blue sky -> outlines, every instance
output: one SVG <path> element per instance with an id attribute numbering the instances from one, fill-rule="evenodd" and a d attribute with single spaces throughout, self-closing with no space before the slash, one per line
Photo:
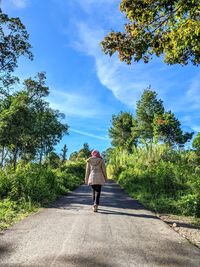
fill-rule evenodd
<path id="1" fill-rule="evenodd" d="M 26 59 L 20 59 L 17 73 L 22 80 L 33 75 L 40 71 L 46 71 L 47 77 L 47 83 L 50 89 L 49 101 L 52 107 L 61 110 L 66 116 L 66 122 L 70 125 L 69 135 L 64 137 L 57 148 L 58 152 L 66 142 L 70 153 L 80 149 L 85 142 L 89 143 L 90 147 L 102 151 L 111 145 L 108 135 L 108 128 L 110 127 L 112 114 L 117 114 L 122 110 L 134 113 L 136 102 L 140 97 L 144 88 L 149 86 L 158 93 L 158 97 L 163 100 L 166 110 L 172 110 L 181 122 L 184 131 L 200 132 L 200 69 L 189 64 L 183 67 L 178 65 L 170 66 L 163 63 L 162 58 L 156 58 L 148 64 L 140 63 L 133 63 L 130 67 L 118 60 L 117 55 L 111 58 L 102 53 L 99 43 L 111 29 L 121 30 L 124 20 L 123 16 L 119 11 L 119 0 L 2 0 L 2 10 L 11 16 L 20 18 L 25 25 L 30 35 L 30 42 L 33 47 L 34 61 L 30 62 Z"/>

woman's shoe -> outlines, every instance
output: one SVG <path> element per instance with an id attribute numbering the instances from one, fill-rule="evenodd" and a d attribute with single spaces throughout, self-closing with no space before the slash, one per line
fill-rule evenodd
<path id="1" fill-rule="evenodd" d="M 98 206 L 96 205 L 93 206 L 93 211 L 96 212 L 97 212 L 97 210 Z"/>

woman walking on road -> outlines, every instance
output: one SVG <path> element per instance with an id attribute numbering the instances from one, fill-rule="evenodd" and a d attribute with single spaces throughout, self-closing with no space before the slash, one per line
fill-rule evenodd
<path id="1" fill-rule="evenodd" d="M 106 169 L 104 161 L 101 156 L 98 150 L 93 150 L 91 154 L 92 154 L 92 158 L 91 156 L 87 161 L 85 177 L 85 183 L 89 185 L 91 185 L 93 192 L 93 211 L 96 212 L 97 212 L 100 199 L 101 189 L 102 185 L 104 185 L 107 179 Z"/>

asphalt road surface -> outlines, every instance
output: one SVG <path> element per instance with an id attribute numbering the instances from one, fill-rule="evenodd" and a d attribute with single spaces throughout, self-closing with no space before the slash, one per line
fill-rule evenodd
<path id="1" fill-rule="evenodd" d="M 177 266 L 181 267 L 200 266 L 200 250 L 191 244 L 153 214 L 137 202 L 130 198 L 118 185 L 113 182 L 109 182 L 102 189 L 101 203 L 98 214 L 92 211 L 91 200 L 91 187 L 84 185 L 81 186 L 71 193 L 63 197 L 50 206 L 50 207 L 28 217 L 15 225 L 0 235 L 0 266 L 43 266 L 47 267 L 66 266 L 102 267 L 153 266 Z"/>

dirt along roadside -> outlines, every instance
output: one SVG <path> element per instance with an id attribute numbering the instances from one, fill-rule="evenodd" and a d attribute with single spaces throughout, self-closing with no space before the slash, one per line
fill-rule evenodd
<path id="1" fill-rule="evenodd" d="M 171 228 L 177 232 L 183 237 L 185 238 L 190 242 L 199 248 L 200 248 L 200 219 L 195 218 L 193 217 L 185 216 L 181 216 L 169 214 L 158 214 L 157 216 L 163 221 L 168 224 Z"/>

